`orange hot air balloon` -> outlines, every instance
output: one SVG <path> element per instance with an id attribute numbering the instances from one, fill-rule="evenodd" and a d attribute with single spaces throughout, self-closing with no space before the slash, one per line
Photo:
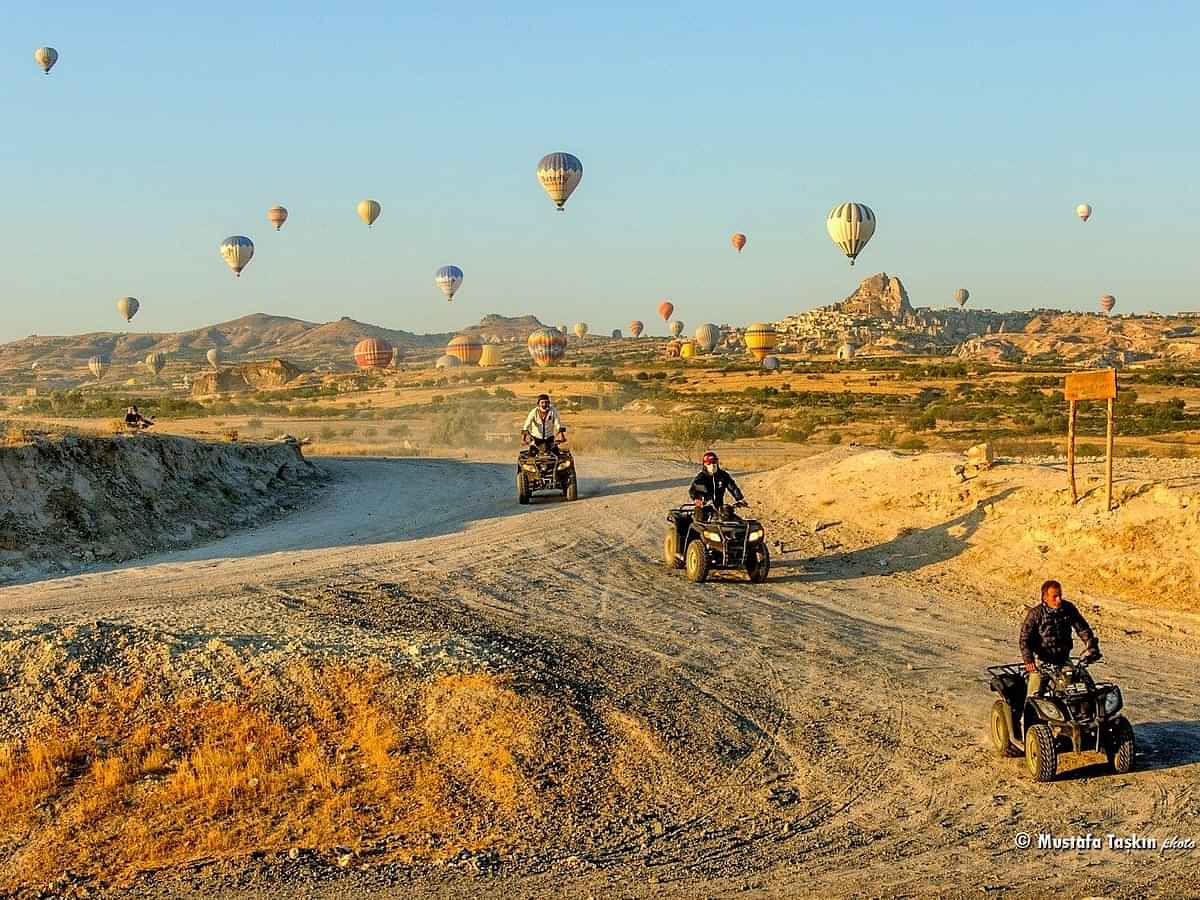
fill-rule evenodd
<path id="1" fill-rule="evenodd" d="M 739 232 L 732 235 L 731 239 L 731 243 L 735 250 L 736 250 L 740 253 L 748 241 L 745 234 Z"/>
<path id="2" fill-rule="evenodd" d="M 446 350 L 447 354 L 458 358 L 463 364 L 474 365 L 480 362 L 483 351 L 483 345 L 479 338 L 468 335 L 457 335 L 448 344 Z"/>
<path id="3" fill-rule="evenodd" d="M 1110 314 L 1116 304 L 1115 298 L 1111 295 L 1105 294 L 1099 300 L 1099 305 L 1105 314 Z"/>
<path id="4" fill-rule="evenodd" d="M 380 369 L 387 368 L 392 361 L 393 347 L 386 341 L 378 338 L 368 337 L 357 343 L 353 352 L 356 365 L 361 369 L 376 368 Z"/>
<path id="5" fill-rule="evenodd" d="M 658 312 L 661 318 L 665 321 L 669 320 L 675 308 L 672 302 L 664 300 L 658 307 Z"/>
<path id="6" fill-rule="evenodd" d="M 567 342 L 565 334 L 554 328 L 549 327 L 536 330 L 529 337 L 527 341 L 527 348 L 534 363 L 539 367 L 549 366 L 562 358 L 565 353 Z"/>
<path id="7" fill-rule="evenodd" d="M 764 323 L 754 323 L 747 330 L 745 334 L 745 341 L 747 348 L 757 361 L 762 362 L 775 348 L 777 344 L 777 335 L 772 325 Z"/>
<path id="8" fill-rule="evenodd" d="M 629 331 L 632 337 L 635 338 L 639 337 L 642 333 L 644 329 L 644 324 L 639 320 L 632 320 L 629 325 Z"/>

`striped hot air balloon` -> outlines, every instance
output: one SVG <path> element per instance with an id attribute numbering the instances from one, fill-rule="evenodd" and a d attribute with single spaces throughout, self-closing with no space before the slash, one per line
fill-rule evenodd
<path id="1" fill-rule="evenodd" d="M 219 245 L 219 252 L 237 278 L 254 255 L 254 244 L 248 237 L 236 235 L 227 238 Z"/>
<path id="2" fill-rule="evenodd" d="M 150 369 L 156 378 L 165 366 L 166 362 L 166 354 L 162 352 L 152 352 L 146 357 L 145 362 L 146 366 Z"/>
<path id="3" fill-rule="evenodd" d="M 1079 218 L 1084 222 L 1088 221 L 1092 213 L 1093 209 L 1091 205 L 1086 203 L 1077 205 L 1076 212 Z"/>
<path id="4" fill-rule="evenodd" d="M 447 353 L 439 357 L 435 362 L 435 368 L 441 369 L 461 367 L 463 363 L 459 357 Z"/>
<path id="5" fill-rule="evenodd" d="M 44 46 L 37 49 L 34 54 L 35 60 L 44 73 L 48 75 L 60 56 L 56 49 L 48 46 Z"/>
<path id="6" fill-rule="evenodd" d="M 780 362 L 778 358 L 772 355 L 768 355 L 762 359 L 761 365 L 764 370 L 772 371 L 777 370 L 780 366 Z"/>
<path id="7" fill-rule="evenodd" d="M 632 320 L 629 325 L 629 329 L 630 335 L 634 338 L 640 337 L 644 329 L 644 323 L 639 320 Z"/>
<path id="8" fill-rule="evenodd" d="M 530 335 L 527 341 L 528 350 L 533 361 L 537 366 L 542 367 L 548 366 L 560 360 L 564 356 L 566 348 L 566 336 L 555 328 L 543 328 L 535 331 Z"/>
<path id="9" fill-rule="evenodd" d="M 364 199 L 357 204 L 357 214 L 370 228 L 378 218 L 381 213 L 381 205 L 376 201 L 372 199 Z"/>
<path id="10" fill-rule="evenodd" d="M 497 344 L 490 343 L 483 345 L 478 363 L 480 367 L 493 367 L 501 364 L 501 353 L 500 348 Z"/>
<path id="11" fill-rule="evenodd" d="M 747 239 L 745 234 L 739 232 L 732 235 L 731 240 L 731 244 L 739 254 L 743 249 L 747 242 Z"/>
<path id="12" fill-rule="evenodd" d="M 131 297 L 123 297 L 117 300 L 117 310 L 125 319 L 127 323 L 135 316 L 140 307 L 139 301 L 135 298 Z"/>
<path id="13" fill-rule="evenodd" d="M 658 307 L 658 313 L 664 322 L 669 320 L 675 308 L 672 302 L 664 300 Z"/>
<path id="14" fill-rule="evenodd" d="M 483 344 L 478 337 L 460 334 L 450 340 L 446 349 L 446 354 L 457 357 L 464 365 L 474 365 L 480 362 L 483 350 Z"/>
<path id="15" fill-rule="evenodd" d="M 954 297 L 955 302 L 960 306 L 960 308 L 965 306 L 969 298 L 969 291 L 964 288 L 960 288 L 955 292 Z"/>
<path id="16" fill-rule="evenodd" d="M 583 167 L 581 161 L 570 153 L 556 152 L 546 155 L 539 163 L 537 169 L 537 177 L 543 188 L 559 210 L 563 211 L 566 202 L 581 181 L 583 173 Z"/>
<path id="17" fill-rule="evenodd" d="M 623 338 L 623 334 L 621 329 L 617 328 L 612 330 L 611 335 L 612 339 L 619 339 Z"/>
<path id="18" fill-rule="evenodd" d="M 108 358 L 101 355 L 92 355 L 88 361 L 88 367 L 90 372 L 97 380 L 101 379 L 109 363 Z"/>
<path id="19" fill-rule="evenodd" d="M 709 322 L 698 327 L 695 332 L 694 336 L 698 349 L 704 353 L 711 353 L 720 341 L 721 333 L 719 327 Z"/>
<path id="20" fill-rule="evenodd" d="M 1100 307 L 1106 315 L 1112 311 L 1116 304 L 1115 298 L 1111 295 L 1106 294 L 1100 297 L 1099 302 Z"/>
<path id="21" fill-rule="evenodd" d="M 876 218 L 871 209 L 864 204 L 851 202 L 841 204 L 833 208 L 828 215 L 826 223 L 828 235 L 850 260 L 852 266 L 857 256 L 869 241 L 876 229 Z"/>
<path id="22" fill-rule="evenodd" d="M 573 332 L 578 339 L 582 340 L 587 334 L 589 330 L 587 323 L 580 322 L 573 325 Z"/>
<path id="23" fill-rule="evenodd" d="M 275 230 L 279 231 L 288 218 L 288 210 L 279 204 L 269 209 L 267 213 L 267 218 L 269 222 L 275 226 Z"/>
<path id="24" fill-rule="evenodd" d="M 399 368 L 404 358 L 404 351 L 399 347 L 394 347 L 392 352 L 391 363 L 391 368 Z"/>
<path id="25" fill-rule="evenodd" d="M 367 337 L 357 343 L 353 352 L 355 364 L 360 369 L 382 369 L 388 367 L 392 358 L 393 349 L 389 342 L 379 338 Z"/>
<path id="26" fill-rule="evenodd" d="M 435 282 L 440 290 L 444 293 L 448 301 L 452 301 L 455 294 L 463 282 L 464 274 L 462 269 L 454 265 L 444 265 L 435 272 Z"/>
<path id="27" fill-rule="evenodd" d="M 683 322 L 678 320 L 674 320 L 669 323 L 669 331 L 673 337 L 679 337 L 683 332 L 685 327 Z"/>
<path id="28" fill-rule="evenodd" d="M 773 326 L 766 323 L 754 323 L 747 330 L 745 334 L 745 341 L 747 348 L 757 361 L 761 362 L 777 347 L 777 335 Z"/>

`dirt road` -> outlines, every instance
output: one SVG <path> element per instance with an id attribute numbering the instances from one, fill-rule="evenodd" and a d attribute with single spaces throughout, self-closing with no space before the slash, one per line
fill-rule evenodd
<path id="1" fill-rule="evenodd" d="M 511 463 L 434 460 L 324 461 L 338 481 L 322 503 L 266 528 L 126 567 L 0 590 L 0 619 L 9 626 L 36 621 L 159 624 L 257 640 L 319 630 L 329 642 L 339 639 L 339 623 L 313 620 L 302 600 L 334 585 L 402 585 L 408 599 L 447 597 L 484 621 L 569 644 L 600 687 L 662 729 L 647 740 L 648 754 L 690 742 L 688 720 L 715 722 L 711 746 L 698 749 L 687 765 L 708 762 L 692 780 L 668 779 L 646 809 L 621 811 L 577 848 L 526 856 L 485 877 L 450 867 L 389 875 L 356 870 L 309 885 L 265 872 L 219 887 L 225 897 L 334 897 L 403 895 L 448 897 L 963 896 L 1193 896 L 1200 881 L 1200 850 L 1022 850 L 1015 845 L 1018 834 L 1176 837 L 1200 842 L 1200 695 L 1196 651 L 1101 633 L 1106 658 L 1096 674 L 1120 681 L 1140 745 L 1137 771 L 1113 777 L 1092 757 L 1050 785 L 1032 785 L 1019 761 L 993 758 L 984 728 L 992 700 L 982 667 L 1016 658 L 1017 621 L 976 596 L 991 589 L 979 572 L 955 585 L 924 579 L 920 568 L 893 574 L 881 556 L 877 575 L 862 575 L 864 554 L 856 553 L 853 566 L 808 544 L 803 552 L 776 556 L 771 580 L 757 587 L 737 578 L 693 586 L 658 560 L 664 510 L 680 499 L 690 471 L 666 462 L 586 459 L 579 503 L 539 499 L 528 509 L 515 505 Z M 788 514 L 811 519 L 818 511 L 776 509 L 772 472 L 743 477 L 742 486 L 767 522 Z M 169 892 L 211 895 L 215 885 L 172 880 Z"/>

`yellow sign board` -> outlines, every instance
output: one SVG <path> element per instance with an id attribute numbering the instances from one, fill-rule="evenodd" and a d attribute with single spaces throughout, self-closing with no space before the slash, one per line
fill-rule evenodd
<path id="1" fill-rule="evenodd" d="M 1116 369 L 1106 369 L 1067 375 L 1065 379 L 1064 395 L 1066 400 L 1070 401 L 1091 400 L 1104 400 L 1115 399 L 1117 395 Z"/>

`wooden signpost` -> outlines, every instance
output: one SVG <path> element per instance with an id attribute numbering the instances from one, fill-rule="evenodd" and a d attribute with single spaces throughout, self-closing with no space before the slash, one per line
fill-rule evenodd
<path id="1" fill-rule="evenodd" d="M 1064 396 L 1069 402 L 1068 437 L 1068 471 L 1073 505 L 1078 502 L 1074 467 L 1077 402 L 1081 400 L 1107 400 L 1106 457 L 1106 483 L 1107 509 L 1112 510 L 1114 436 L 1114 406 L 1117 393 L 1116 369 L 1106 369 L 1067 375 L 1065 379 Z"/>

